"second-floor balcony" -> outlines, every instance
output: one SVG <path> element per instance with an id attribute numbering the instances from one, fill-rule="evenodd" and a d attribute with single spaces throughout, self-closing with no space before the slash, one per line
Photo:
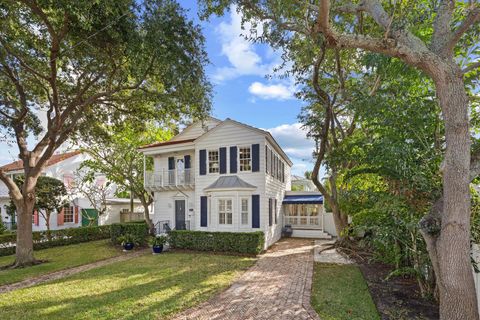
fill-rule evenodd
<path id="1" fill-rule="evenodd" d="M 164 169 L 160 171 L 147 172 L 145 178 L 145 186 L 146 190 L 151 191 L 173 190 L 177 189 L 188 190 L 193 190 L 195 185 L 194 178 L 194 173 L 193 169 L 174 169 L 170 170 Z"/>

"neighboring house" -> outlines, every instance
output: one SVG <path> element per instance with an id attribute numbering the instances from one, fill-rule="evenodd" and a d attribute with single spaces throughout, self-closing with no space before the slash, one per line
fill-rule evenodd
<path id="1" fill-rule="evenodd" d="M 297 191 L 317 191 L 317 189 L 313 182 L 311 180 L 304 177 L 299 176 L 295 175 L 292 175 L 291 182 L 291 186 L 292 190 Z"/>
<path id="2" fill-rule="evenodd" d="M 107 208 L 106 213 L 99 218 L 98 213 L 94 208 L 95 206 L 81 194 L 75 191 L 75 174 L 84 160 L 89 159 L 89 156 L 79 151 L 73 151 L 65 153 L 53 155 L 47 164 L 42 175 L 52 177 L 64 182 L 67 190 L 70 194 L 68 198 L 70 199 L 69 204 L 60 210 L 60 212 L 52 212 L 50 218 L 50 229 L 52 230 L 78 227 L 82 226 L 102 224 L 108 224 L 121 221 L 121 211 L 129 207 L 129 199 L 116 199 L 113 194 L 116 188 L 112 188 L 112 193 L 106 201 Z M 4 183 L 0 181 L 0 213 L 3 222 L 9 229 L 13 228 L 16 222 L 16 217 L 7 215 L 6 208 L 10 202 L 8 193 L 8 189 Z M 8 175 L 13 178 L 23 174 L 23 162 L 19 160 L 6 165 L 0 168 Z M 32 227 L 33 231 L 39 231 L 46 230 L 46 221 L 41 213 L 35 211 L 32 217 Z M 104 175 L 99 174 L 96 179 L 95 183 L 102 184 L 107 181 Z M 135 209 L 140 209 L 137 202 Z M 128 201 L 127 205 L 124 200 Z"/>
<path id="3" fill-rule="evenodd" d="M 159 229 L 167 225 L 173 229 L 189 229 L 203 231 L 249 232 L 261 231 L 265 233 L 265 248 L 269 247 L 281 237 L 282 229 L 285 224 L 292 224 L 297 236 L 302 236 L 302 231 L 306 231 L 305 236 L 322 237 L 328 236 L 323 230 L 323 198 L 318 192 L 300 195 L 289 191 L 291 187 L 291 161 L 269 132 L 229 119 L 222 121 L 211 117 L 203 122 L 194 123 L 167 142 L 156 143 L 142 147 L 138 150 L 154 160 L 154 171 L 145 173 L 145 186 L 148 191 L 154 192 L 154 222 Z"/>

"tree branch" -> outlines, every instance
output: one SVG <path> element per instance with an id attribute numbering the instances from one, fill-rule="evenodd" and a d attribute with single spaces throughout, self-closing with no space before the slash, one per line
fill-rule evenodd
<path id="1" fill-rule="evenodd" d="M 471 64 L 463 69 L 462 68 L 462 73 L 465 74 L 478 68 L 480 68 L 480 60 L 478 61 L 477 61 Z"/>
<path id="2" fill-rule="evenodd" d="M 472 26 L 480 21 L 480 7 L 474 6 L 469 12 L 465 18 L 459 26 L 453 32 L 450 36 L 445 46 L 445 50 L 452 52 L 454 48 L 463 35 L 469 30 L 471 26 Z"/>
<path id="3" fill-rule="evenodd" d="M 452 51 L 447 50 L 446 45 L 447 47 L 448 40 L 451 36 L 452 33 L 450 28 L 450 24 L 455 6 L 455 2 L 451 0 L 442 0 L 439 4 L 437 8 L 437 14 L 435 18 L 433 26 L 434 30 L 431 43 L 431 49 L 438 54 L 442 56 L 449 54 Z"/>

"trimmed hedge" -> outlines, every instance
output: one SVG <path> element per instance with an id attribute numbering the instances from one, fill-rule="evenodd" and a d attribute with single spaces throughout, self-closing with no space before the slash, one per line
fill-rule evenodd
<path id="1" fill-rule="evenodd" d="M 34 245 L 33 246 L 35 250 L 44 249 L 52 247 L 67 245 L 104 239 L 108 239 L 110 236 L 110 226 L 106 225 L 107 226 L 96 226 L 72 228 L 57 230 L 50 230 L 50 240 L 48 240 L 47 231 L 40 231 L 32 233 Z M 15 253 L 16 233 L 0 235 L 0 256 L 10 255 Z"/>
<path id="2" fill-rule="evenodd" d="M 260 231 L 254 232 L 244 232 L 240 233 L 226 232 L 210 232 L 183 230 L 173 230 L 169 232 L 169 244 L 174 248 L 195 250 L 202 251 L 229 252 L 240 253 L 257 254 L 263 251 L 264 245 L 264 233 Z"/>
<path id="3" fill-rule="evenodd" d="M 112 243 L 116 244 L 120 244 L 118 238 L 126 234 L 130 234 L 137 238 L 141 246 L 143 246 L 147 244 L 149 233 L 149 227 L 145 221 L 139 221 L 135 222 L 123 223 L 118 223 L 110 225 L 110 236 Z"/>

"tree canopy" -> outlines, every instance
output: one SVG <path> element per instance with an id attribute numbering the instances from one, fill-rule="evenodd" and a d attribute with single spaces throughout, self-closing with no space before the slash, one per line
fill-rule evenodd
<path id="1" fill-rule="evenodd" d="M 204 38 L 199 27 L 187 18 L 184 10 L 173 0 L 137 0 L 77 1 L 23 0 L 1 2 L 0 7 L 0 127 L 2 134 L 15 140 L 24 166 L 25 182 L 21 189 L 0 169 L 0 178 L 7 186 L 17 208 L 18 215 L 16 265 L 21 266 L 34 263 L 30 216 L 35 200 L 35 188 L 37 180 L 54 151 L 74 135 L 89 128 L 92 122 L 113 123 L 135 118 L 141 122 L 147 117 L 168 120 L 202 115 L 209 110 L 211 89 L 204 72 L 204 66 L 208 62 L 204 47 Z M 27 138 L 34 135 L 36 143 L 29 145 Z"/>

